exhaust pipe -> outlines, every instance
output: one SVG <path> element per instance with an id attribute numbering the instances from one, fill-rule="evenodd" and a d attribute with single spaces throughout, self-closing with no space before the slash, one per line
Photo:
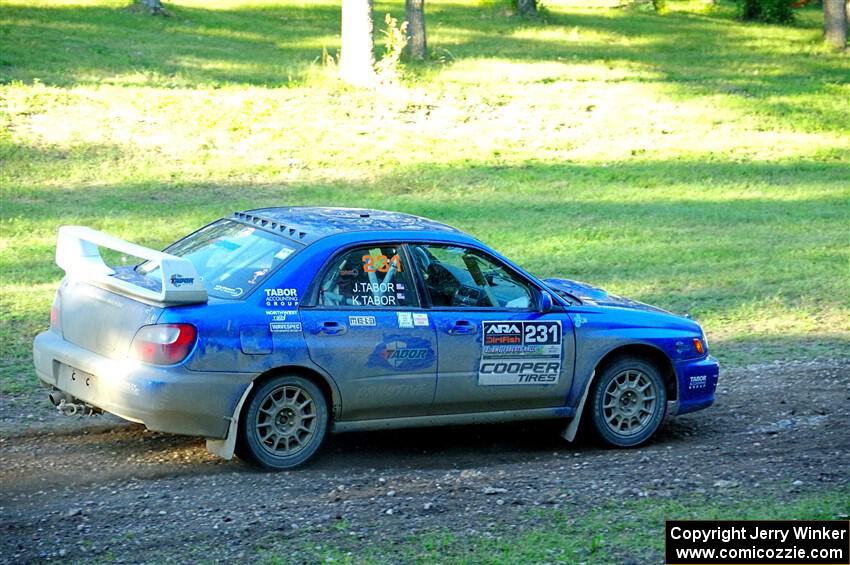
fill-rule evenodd
<path id="1" fill-rule="evenodd" d="M 66 416 L 82 415 L 93 416 L 102 412 L 102 410 L 88 404 L 82 403 L 75 398 L 59 390 L 54 390 L 48 394 L 50 400 L 59 412 Z"/>
<path id="2" fill-rule="evenodd" d="M 48 397 L 53 406 L 57 407 L 64 402 L 69 403 L 73 402 L 73 397 L 59 390 L 52 390 L 48 395 Z"/>

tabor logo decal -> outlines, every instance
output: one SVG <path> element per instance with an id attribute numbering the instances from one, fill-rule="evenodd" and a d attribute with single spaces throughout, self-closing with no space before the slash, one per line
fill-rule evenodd
<path id="1" fill-rule="evenodd" d="M 173 286 L 178 287 L 185 285 L 191 285 L 194 281 L 194 277 L 185 277 L 179 274 L 175 274 L 170 277 L 170 281 Z"/>
<path id="2" fill-rule="evenodd" d="M 434 353 L 431 343 L 423 339 L 400 336 L 388 336 L 385 341 L 378 345 L 370 356 L 369 365 L 375 367 L 389 368 L 400 371 L 409 371 L 427 368 L 433 364 L 434 358 Z"/>
<path id="3" fill-rule="evenodd" d="M 272 288 L 268 289 L 264 289 L 266 297 L 265 302 L 265 307 L 282 307 L 297 308 L 299 303 L 297 289 L 291 288 Z"/>
<path id="4" fill-rule="evenodd" d="M 698 375 L 696 376 L 690 376 L 689 383 L 689 389 L 705 388 L 707 384 L 707 375 Z"/>

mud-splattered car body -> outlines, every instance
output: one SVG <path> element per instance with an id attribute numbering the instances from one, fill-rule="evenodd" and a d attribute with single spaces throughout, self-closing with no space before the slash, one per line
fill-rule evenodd
<path id="1" fill-rule="evenodd" d="M 327 429 L 338 431 L 555 418 L 572 421 L 565 433 L 571 440 L 598 373 L 619 358 L 639 359 L 653 367 L 663 381 L 660 415 L 695 411 L 713 403 L 719 365 L 708 354 L 704 333 L 694 321 L 566 279 L 538 279 L 477 240 L 449 226 L 410 215 L 372 210 L 292 207 L 240 212 L 200 229 L 159 253 L 77 227 L 61 233 L 56 259 L 67 272 L 55 299 L 50 328 L 34 340 L 34 360 L 38 378 L 64 401 L 99 408 L 158 431 L 204 436 L 211 450 L 230 458 L 241 432 L 239 426 L 255 391 L 269 378 L 283 374 L 313 383 L 327 406 Z M 621 372 L 620 384 L 601 394 L 600 411 L 617 398 L 628 408 L 628 389 L 638 391 L 645 381 Z M 99 261 L 99 245 L 149 260 L 135 267 L 108 269 Z"/>

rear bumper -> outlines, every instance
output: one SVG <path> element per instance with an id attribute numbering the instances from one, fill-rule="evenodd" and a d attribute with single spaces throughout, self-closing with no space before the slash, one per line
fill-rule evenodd
<path id="1" fill-rule="evenodd" d="M 157 367 L 130 360 L 115 360 L 97 354 L 65 341 L 59 333 L 48 331 L 37 335 L 33 345 L 34 364 L 38 378 L 48 386 L 57 388 L 78 399 L 128 420 L 142 423 L 150 430 L 220 439 L 226 436 L 231 417 L 238 402 L 255 375 L 246 373 L 201 372 L 189 371 L 183 366 Z"/>
<path id="2" fill-rule="evenodd" d="M 676 370 L 678 381 L 678 397 L 672 414 L 682 414 L 699 410 L 710 406 L 715 401 L 715 393 L 719 375 L 719 365 L 716 359 L 709 356 L 705 358 L 680 362 L 676 364 Z"/>

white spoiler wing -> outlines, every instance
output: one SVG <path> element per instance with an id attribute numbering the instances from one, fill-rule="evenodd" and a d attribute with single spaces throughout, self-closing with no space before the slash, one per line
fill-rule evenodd
<path id="1" fill-rule="evenodd" d="M 87 227 L 77 226 L 63 226 L 59 228 L 55 262 L 65 271 L 68 276 L 122 294 L 160 305 L 203 303 L 208 300 L 207 291 L 193 264 L 187 259 L 147 248 Z M 105 264 L 100 254 L 99 247 L 103 247 L 153 262 L 158 267 L 161 285 L 159 291 L 147 288 L 113 277 L 115 271 Z"/>

